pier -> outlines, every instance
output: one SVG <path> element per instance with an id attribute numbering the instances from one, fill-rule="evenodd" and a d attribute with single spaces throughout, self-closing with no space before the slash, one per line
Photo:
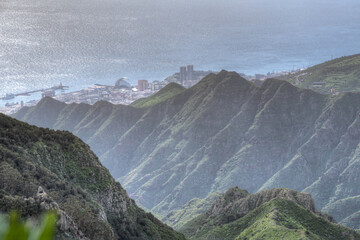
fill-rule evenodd
<path id="1" fill-rule="evenodd" d="M 63 86 L 61 82 L 60 84 L 49 88 L 44 89 L 40 89 L 29 91 L 24 92 L 20 93 L 12 94 L 6 94 L 5 97 L 0 98 L 2 100 L 9 100 L 14 98 L 18 96 L 28 96 L 33 93 L 49 91 L 64 90 L 69 88 L 69 86 Z"/>

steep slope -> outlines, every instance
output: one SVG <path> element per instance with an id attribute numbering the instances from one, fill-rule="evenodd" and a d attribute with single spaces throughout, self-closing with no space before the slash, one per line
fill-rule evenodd
<path id="1" fill-rule="evenodd" d="M 59 223 L 60 233 L 59 238 L 73 239 L 185 239 L 180 235 L 149 214 L 138 208 L 134 201 L 130 199 L 124 189 L 111 176 L 107 169 L 103 167 L 87 145 L 69 132 L 55 131 L 35 127 L 0 114 L 0 212 L 8 212 L 12 210 L 18 210 L 25 217 L 36 217 L 46 210 L 53 209 L 57 210 L 61 217 Z"/>
<path id="2" fill-rule="evenodd" d="M 338 216 L 338 218 L 343 220 L 340 223 L 350 227 L 356 229 L 360 228 L 360 196 L 356 196 L 358 197 L 351 197 L 343 199 L 333 202 L 330 203 L 322 210 L 332 215 Z"/>
<path id="3" fill-rule="evenodd" d="M 216 192 L 211 194 L 207 197 L 203 199 L 195 198 L 186 203 L 183 207 L 177 210 L 172 211 L 160 220 L 166 224 L 172 227 L 177 230 L 179 229 L 185 224 L 197 216 L 207 211 L 212 205 L 222 194 L 220 192 Z"/>
<path id="4" fill-rule="evenodd" d="M 322 215 L 316 211 L 313 200 L 310 195 L 287 189 L 274 189 L 268 190 L 255 194 L 249 194 L 245 191 L 238 188 L 232 188 L 216 201 L 209 210 L 185 224 L 180 230 L 190 239 L 216 239 L 220 240 L 245 239 L 330 239 L 338 240 L 343 239 L 360 239 L 360 235 L 354 231 L 331 222 L 331 217 Z"/>
<path id="5" fill-rule="evenodd" d="M 184 87 L 176 83 L 170 83 L 167 85 L 158 92 L 155 94 L 146 98 L 143 98 L 136 101 L 131 104 L 131 106 L 139 108 L 148 107 L 149 107 L 153 106 L 170 98 L 175 96 L 180 93 L 184 91 L 185 89 Z"/>
<path id="6" fill-rule="evenodd" d="M 58 129 L 63 129 L 71 131 L 88 143 L 115 178 L 119 179 L 134 198 L 147 208 L 163 215 L 180 208 L 193 198 L 204 198 L 214 191 L 225 191 L 232 186 L 237 185 L 253 193 L 267 188 L 286 187 L 311 193 L 320 209 L 329 209 L 340 200 L 360 196 L 360 186 L 356 183 L 360 176 L 360 94 L 348 93 L 337 96 L 322 95 L 310 90 L 300 89 L 287 82 L 274 79 L 267 79 L 260 88 L 245 80 L 235 73 L 223 71 L 218 74 L 210 74 L 195 86 L 151 107 L 145 108 L 137 108 L 100 102 L 93 106 L 83 105 L 63 105 L 51 99 L 45 99 L 36 107 L 22 109 L 15 117 L 33 124 Z M 360 210 L 356 207 L 347 212 L 345 205 L 339 205 L 347 215 L 332 212 L 339 223 Z"/>
<path id="7" fill-rule="evenodd" d="M 360 54 L 356 55 L 348 56 L 335 59 L 309 68 L 303 71 L 283 77 L 281 79 L 290 81 L 292 83 L 300 87 L 306 88 L 310 88 L 321 93 L 328 94 L 330 93 L 330 89 L 334 89 L 339 92 L 360 92 Z M 315 83 L 324 82 L 325 85 Z"/>

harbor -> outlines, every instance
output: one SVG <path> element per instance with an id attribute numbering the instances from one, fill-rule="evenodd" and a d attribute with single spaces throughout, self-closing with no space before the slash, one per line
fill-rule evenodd
<path id="1" fill-rule="evenodd" d="M 14 113 L 23 107 L 32 106 L 36 105 L 37 102 L 42 98 L 47 96 L 52 97 L 57 96 L 57 92 L 64 93 L 69 90 L 69 86 L 64 86 L 61 82 L 60 84 L 47 88 L 31 90 L 23 92 L 15 93 L 8 93 L 1 97 L 0 98 L 0 113 L 9 115 Z"/>
<path id="2" fill-rule="evenodd" d="M 44 89 L 40 89 L 29 91 L 18 93 L 7 93 L 4 97 L 0 98 L 2 100 L 10 100 L 15 98 L 19 96 L 29 96 L 32 94 L 42 92 L 46 94 L 47 93 L 49 94 L 58 90 L 68 90 L 69 88 L 69 86 L 63 86 L 61 82 L 60 84 L 49 88 Z"/>

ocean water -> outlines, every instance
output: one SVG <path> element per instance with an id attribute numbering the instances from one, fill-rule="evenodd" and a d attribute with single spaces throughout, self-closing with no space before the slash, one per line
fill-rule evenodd
<path id="1" fill-rule="evenodd" d="M 226 69 L 251 74 L 305 67 L 337 57 L 360 53 L 360 0 L 226 0 L 222 1 L 208 0 L 51 0 L 0 0 L 0 97 L 6 93 L 13 93 L 53 86 L 61 82 L 74 90 L 97 83 L 112 84 L 120 77 L 127 77 L 130 82 L 135 83 L 139 79 L 160 80 L 177 71 L 180 65 L 192 64 L 199 70 L 217 70 Z"/>

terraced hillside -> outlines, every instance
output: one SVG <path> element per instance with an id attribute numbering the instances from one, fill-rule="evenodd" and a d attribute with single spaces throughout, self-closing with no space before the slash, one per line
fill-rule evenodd
<path id="1" fill-rule="evenodd" d="M 184 239 L 184 237 L 159 221 L 152 214 L 146 213 L 136 206 L 135 202 L 129 198 L 124 189 L 111 176 L 108 170 L 104 168 L 88 146 L 75 136 L 68 132 L 48 130 L 29 125 L 0 114 L 0 213 L 8 213 L 13 210 L 19 211 L 23 217 L 35 219 L 48 210 L 55 210 L 60 214 L 58 239 L 157 239 Z"/>
<path id="2" fill-rule="evenodd" d="M 150 107 L 138 108 L 101 102 L 94 105 L 75 104 L 67 105 L 48 98 L 43 99 L 36 107 L 22 109 L 14 117 L 36 125 L 50 128 L 69 130 L 89 144 L 114 177 L 120 181 L 131 195 L 145 207 L 163 215 L 180 208 L 193 198 L 203 198 L 216 191 L 225 191 L 229 188 L 236 185 L 253 193 L 270 188 L 285 187 L 311 193 L 319 209 L 329 212 L 340 222 L 358 229 L 360 222 L 356 221 L 360 208 L 360 204 L 347 205 L 342 202 L 356 202 L 360 195 L 360 186 L 357 182 L 360 177 L 360 94 L 348 93 L 335 96 L 324 95 L 308 90 L 298 88 L 285 81 L 268 79 L 259 88 L 232 72 L 221 71 L 218 75 L 210 74 L 195 86 Z"/>

